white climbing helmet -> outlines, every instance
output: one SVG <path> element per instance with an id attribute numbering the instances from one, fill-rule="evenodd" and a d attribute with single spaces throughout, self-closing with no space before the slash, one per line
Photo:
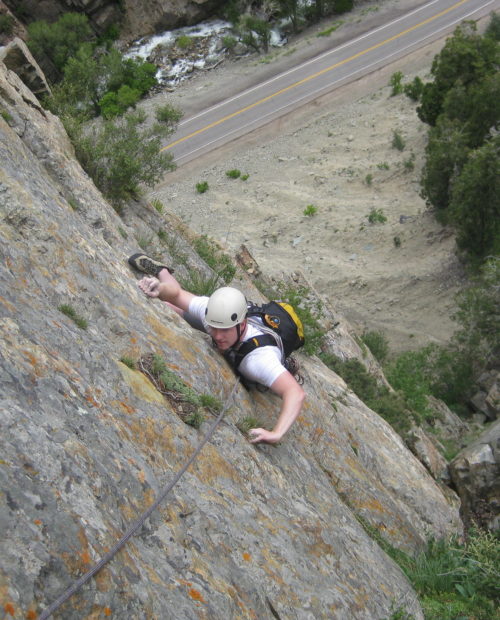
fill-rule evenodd
<path id="1" fill-rule="evenodd" d="M 207 306 L 205 316 L 205 321 L 210 327 L 219 328 L 229 328 L 237 325 L 243 322 L 247 313 L 247 302 L 245 297 L 242 292 L 235 288 L 231 287 L 223 287 L 216 290 L 210 297 Z"/>

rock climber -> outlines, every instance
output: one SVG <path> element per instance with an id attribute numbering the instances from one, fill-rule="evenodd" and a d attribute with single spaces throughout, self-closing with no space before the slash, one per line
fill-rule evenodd
<path id="1" fill-rule="evenodd" d="M 209 297 L 196 295 L 183 289 L 172 274 L 168 267 L 143 254 L 139 253 L 131 256 L 128 261 L 135 269 L 146 274 L 138 283 L 139 289 L 148 297 L 166 302 L 192 326 L 209 334 L 220 352 L 224 353 L 263 333 L 255 323 L 247 321 L 247 301 L 242 292 L 235 288 L 225 287 L 218 289 Z M 251 428 L 248 433 L 251 443 L 263 442 L 273 444 L 280 441 L 299 415 L 306 393 L 294 377 L 283 365 L 282 352 L 278 346 L 263 346 L 255 349 L 245 356 L 237 370 L 244 379 L 263 385 L 282 398 L 279 416 L 272 431 L 262 428 Z"/>

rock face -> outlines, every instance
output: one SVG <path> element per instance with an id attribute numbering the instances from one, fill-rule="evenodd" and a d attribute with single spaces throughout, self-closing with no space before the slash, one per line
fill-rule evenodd
<path id="1" fill-rule="evenodd" d="M 123 37 L 133 39 L 146 34 L 151 34 L 184 26 L 195 24 L 214 15 L 219 7 L 223 7 L 225 3 L 220 0 L 146 0 L 139 2 L 132 0 L 124 0 L 125 9 L 123 20 Z"/>
<path id="2" fill-rule="evenodd" d="M 50 22 L 56 21 L 63 13 L 70 12 L 83 13 L 87 15 L 96 32 L 101 33 L 113 24 L 120 24 L 123 29 L 120 35 L 128 39 L 132 40 L 144 35 L 193 24 L 213 16 L 218 7 L 222 7 L 225 3 L 220 0 L 142 0 L 138 2 L 134 0 L 124 0 L 120 2 L 113 0 L 23 0 L 23 7 L 24 15 L 29 16 L 30 21 L 43 20 Z M 18 0 L 5 0 L 5 4 L 16 14 L 18 14 Z"/>
<path id="3" fill-rule="evenodd" d="M 156 497 L 194 451 L 212 416 L 197 430 L 183 422 L 175 405 L 163 397 L 145 375 L 121 362 L 155 352 L 193 390 L 226 400 L 234 382 L 232 372 L 202 334 L 195 332 L 165 305 L 141 297 L 126 261 L 144 235 L 154 236 L 161 227 L 185 254 L 186 264 L 204 267 L 171 222 L 146 205 L 131 205 L 121 219 L 107 204 L 73 157 L 73 150 L 58 119 L 44 110 L 17 75 L 0 63 L 0 342 L 0 379 L 2 387 L 0 422 L 0 605 L 14 618 L 35 617 L 103 556 Z M 406 577 L 366 532 L 360 521 L 374 528 L 394 546 L 412 553 L 431 535 L 439 537 L 462 531 L 456 496 L 445 494 L 390 427 L 348 390 L 344 382 L 317 359 L 300 356 L 308 397 L 300 418 L 279 446 L 251 446 L 236 426 L 245 416 L 256 416 L 266 425 L 272 425 L 280 402 L 270 394 L 238 389 L 222 424 L 186 474 L 125 548 L 66 604 L 55 617 L 74 618 L 218 618 L 379 619 L 389 617 L 395 600 L 417 619 L 424 616 Z M 174 258 L 173 244 L 164 247 L 165 261 Z M 67 315 L 69 309 L 87 322 L 79 325 Z M 249 282 L 241 281 L 250 296 L 258 296 Z"/>
<path id="4" fill-rule="evenodd" d="M 16 37 L 13 41 L 9 42 L 5 47 L 0 48 L 0 61 L 10 70 L 16 74 L 35 95 L 40 98 L 51 93 L 50 88 L 44 76 L 25 43 L 20 39 Z"/>
<path id="5" fill-rule="evenodd" d="M 500 527 L 500 420 L 496 420 L 480 437 L 467 447 L 450 463 L 449 468 L 452 480 L 460 495 L 464 519 L 467 523 L 475 522 L 494 531 Z"/>

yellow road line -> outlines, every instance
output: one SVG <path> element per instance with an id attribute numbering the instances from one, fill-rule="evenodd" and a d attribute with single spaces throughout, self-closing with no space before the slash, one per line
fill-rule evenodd
<path id="1" fill-rule="evenodd" d="M 162 148 L 161 150 L 165 150 L 170 149 L 179 144 L 214 127 L 278 96 L 311 80 L 383 46 L 429 23 L 455 9 L 469 1 L 470 0 L 459 0 L 459 2 L 413 26 L 385 40 L 315 73 L 302 79 L 234 112 L 199 129 L 182 138 L 177 140 Z"/>

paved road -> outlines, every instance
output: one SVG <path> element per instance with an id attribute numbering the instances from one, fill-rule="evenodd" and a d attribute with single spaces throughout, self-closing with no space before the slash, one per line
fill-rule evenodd
<path id="1" fill-rule="evenodd" d="M 355 80 L 453 31 L 457 24 L 466 19 L 477 19 L 500 7 L 500 0 L 432 0 L 407 14 L 322 54 L 222 102 L 183 121 L 165 149 L 173 153 L 176 163 L 182 165 L 258 128 L 339 87 Z"/>

